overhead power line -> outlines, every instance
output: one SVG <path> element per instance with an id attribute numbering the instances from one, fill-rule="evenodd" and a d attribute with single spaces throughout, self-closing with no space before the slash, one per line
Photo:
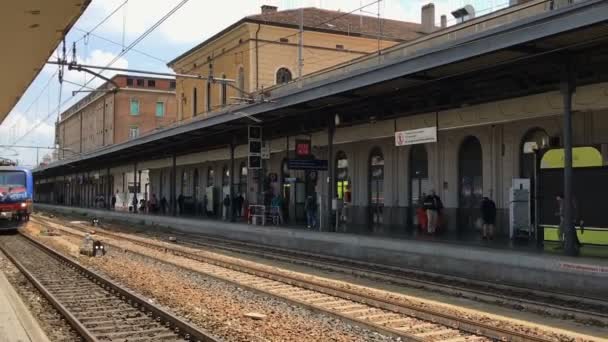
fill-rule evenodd
<path id="1" fill-rule="evenodd" d="M 106 66 L 106 68 L 111 66 L 140 42 L 144 39 L 165 21 L 184 5 L 190 0 L 183 0 L 178 4 L 143 33 L 130 44 L 113 59 Z M 85 83 L 83 87 L 79 91 L 81 90 L 91 82 L 98 77 L 93 77 Z M 106 69 L 102 68 L 99 72 L 100 74 Z"/>
<path id="2" fill-rule="evenodd" d="M 129 0 L 125 0 L 118 6 L 109 14 L 104 18 L 96 25 L 91 29 L 87 31 L 83 31 L 86 33 L 82 37 L 75 41 L 75 43 L 77 43 L 85 38 L 108 20 L 119 10 L 125 5 L 126 5 Z"/>
<path id="3" fill-rule="evenodd" d="M 167 63 L 167 61 L 158 57 L 137 49 L 132 48 L 131 51 L 138 53 L 142 55 L 150 58 L 165 64 Z M 89 35 L 96 38 L 115 45 L 118 46 L 123 47 L 123 44 L 107 38 L 96 34 L 90 33 L 89 34 Z M 86 31 L 80 28 L 76 27 L 74 27 L 74 29 L 82 32 L 86 32 Z"/>
<path id="4" fill-rule="evenodd" d="M 105 67 L 101 69 L 100 73 L 107 68 L 112 66 L 118 59 L 124 55 L 140 42 L 165 21 L 180 8 L 190 0 L 183 0 L 178 4 L 164 16 L 161 18 L 147 30 L 135 40 L 109 63 Z M 15 144 L 25 137 L 33 132 L 43 123 L 44 123 L 56 113 L 60 116 L 60 109 L 72 99 L 70 97 L 63 102 L 60 101 L 58 105 L 57 110 L 48 114 L 47 117 L 40 121 L 36 124 L 30 127 L 28 131 L 13 142 Z M 93 77 L 86 82 L 78 91 L 80 91 L 87 87 L 96 77 Z"/>

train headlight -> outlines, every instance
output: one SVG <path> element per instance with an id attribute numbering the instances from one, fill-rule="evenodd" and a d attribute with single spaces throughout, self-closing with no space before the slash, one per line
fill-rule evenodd
<path id="1" fill-rule="evenodd" d="M 27 203 L 23 202 L 20 204 L 21 208 L 26 208 L 27 207 Z"/>

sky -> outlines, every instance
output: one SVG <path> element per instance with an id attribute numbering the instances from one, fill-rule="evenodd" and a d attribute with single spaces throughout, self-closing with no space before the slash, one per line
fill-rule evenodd
<path id="1" fill-rule="evenodd" d="M 245 16 L 260 13 L 260 5 L 274 5 L 281 9 L 304 7 L 315 7 L 348 12 L 374 2 L 374 0 L 224 0 L 220 1 L 190 0 L 131 50 L 114 62 L 115 67 L 171 72 L 166 63 Z M 75 41 L 77 60 L 82 63 L 97 65 L 105 65 L 116 58 L 121 51 L 182 0 L 130 0 L 106 21 L 89 34 L 86 34 L 126 0 L 94 0 L 68 34 L 66 40 L 69 51 Z M 80 93 L 73 96 L 72 92 L 81 87 L 68 83 L 86 84 L 94 89 L 103 82 L 99 79 L 91 80 L 91 76 L 77 71 L 65 71 L 65 82 L 60 86 L 57 77 L 57 67 L 47 64 L 0 126 L 0 144 L 53 147 L 56 115 L 87 94 Z M 420 23 L 420 8 L 430 0 L 382 0 L 379 5 L 381 17 Z M 509 0 L 434 0 L 437 23 L 441 14 L 448 15 L 448 26 L 452 23 L 450 11 L 468 4 L 473 5 L 479 15 L 506 6 Z M 37 153 L 35 149 L 16 148 L 0 149 L 0 157 L 18 159 L 21 165 L 36 165 Z M 363 14 L 377 16 L 378 3 L 365 7 Z M 38 155 L 39 160 L 51 150 L 40 149 Z M 104 76 L 111 77 L 113 72 L 105 72 Z"/>

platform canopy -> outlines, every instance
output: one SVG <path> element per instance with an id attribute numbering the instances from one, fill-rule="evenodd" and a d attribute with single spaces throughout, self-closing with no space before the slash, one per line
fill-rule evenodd
<path id="1" fill-rule="evenodd" d="M 0 13 L 0 42 L 3 47 L 0 56 L 0 73 L 3 79 L 0 83 L 0 123 L 2 123 L 8 114 L 38 74 L 63 37 L 83 12 L 89 4 L 91 0 L 4 0 Z"/>

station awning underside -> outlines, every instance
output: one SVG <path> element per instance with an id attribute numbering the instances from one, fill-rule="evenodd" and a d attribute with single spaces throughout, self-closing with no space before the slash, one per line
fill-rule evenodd
<path id="1" fill-rule="evenodd" d="M 140 161 L 204 151 L 227 146 L 231 143 L 244 144 L 247 138 L 246 129 L 253 122 L 242 114 L 252 115 L 263 121 L 264 138 L 269 139 L 321 131 L 327 128 L 329 120 L 333 120 L 335 114 L 341 114 L 341 127 L 369 122 L 372 116 L 377 120 L 384 120 L 550 91 L 559 89 L 565 64 L 574 66 L 577 86 L 608 81 L 608 1 L 589 1 L 560 10 L 545 13 L 536 17 L 506 25 L 399 59 L 388 61 L 376 67 L 345 74 L 272 97 L 271 101 L 230 108 L 215 116 L 156 132 L 122 144 L 111 146 L 73 159 L 60 161 L 35 171 L 40 176 L 52 176 L 98 169 Z"/>
<path id="2" fill-rule="evenodd" d="M 40 71 L 63 37 L 82 14 L 91 0 L 23 0 L 19 1 L 11 0 L 4 0 L 0 13 L 0 41 L 4 47 L 0 59 L 0 74 L 2 78 L 0 85 L 0 123 L 3 121 Z"/>

